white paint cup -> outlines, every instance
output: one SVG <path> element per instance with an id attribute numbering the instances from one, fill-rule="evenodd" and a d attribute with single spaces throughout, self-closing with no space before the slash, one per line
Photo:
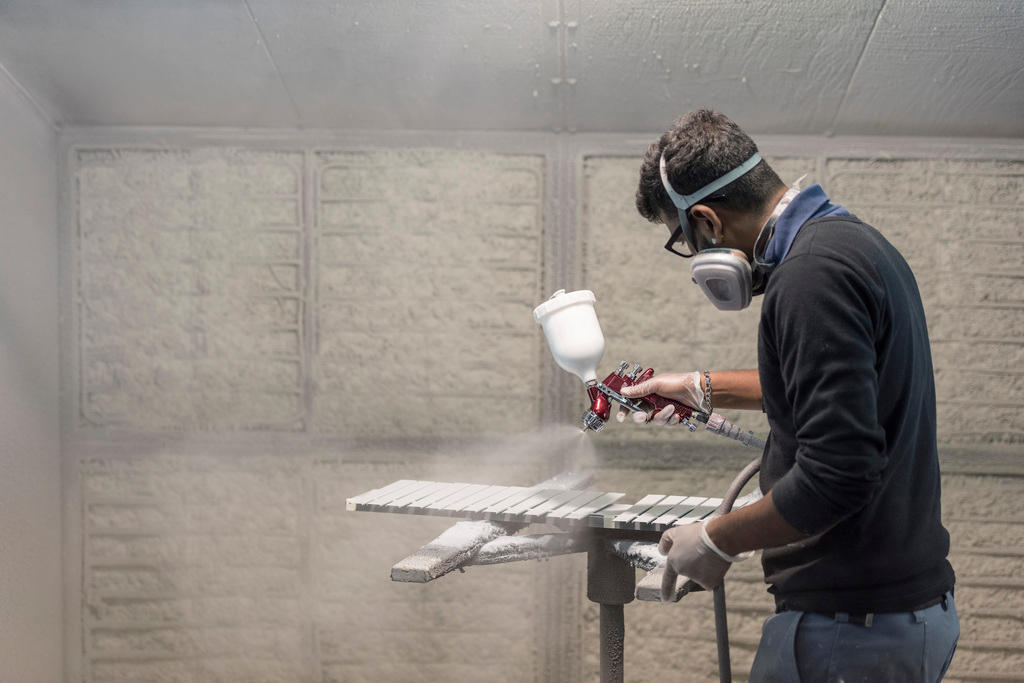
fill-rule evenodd
<path id="1" fill-rule="evenodd" d="M 595 382 L 597 366 L 603 357 L 605 342 L 594 308 L 595 296 L 591 290 L 580 290 L 568 293 L 563 290 L 559 290 L 533 310 L 534 320 L 541 325 L 556 363 L 563 369 L 579 377 L 584 383 Z"/>

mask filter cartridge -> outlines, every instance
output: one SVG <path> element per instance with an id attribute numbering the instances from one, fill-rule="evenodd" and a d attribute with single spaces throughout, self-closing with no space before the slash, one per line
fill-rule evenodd
<path id="1" fill-rule="evenodd" d="M 707 249 L 702 251 L 693 258 L 691 268 L 691 278 L 719 310 L 736 311 L 744 309 L 751 303 L 752 293 L 752 269 L 742 252 L 732 249 Z"/>

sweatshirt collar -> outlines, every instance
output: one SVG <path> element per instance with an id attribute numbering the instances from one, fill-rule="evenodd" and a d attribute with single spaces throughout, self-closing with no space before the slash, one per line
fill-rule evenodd
<path id="1" fill-rule="evenodd" d="M 777 220 L 762 258 L 765 263 L 775 266 L 783 260 L 788 253 L 799 230 L 806 222 L 814 218 L 836 215 L 850 215 L 848 211 L 841 206 L 830 203 L 829 198 L 819 184 L 814 184 L 801 191 L 789 204 Z"/>

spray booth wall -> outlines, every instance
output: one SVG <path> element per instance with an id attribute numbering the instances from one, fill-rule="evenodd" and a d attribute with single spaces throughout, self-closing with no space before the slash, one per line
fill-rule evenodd
<path id="1" fill-rule="evenodd" d="M 60 443 L 58 381 L 56 135 L 6 79 L 0 77 L 0 116 L 5 132 L 0 138 L 0 377 L 0 606 L 0 681 L 60 681 L 61 674 L 62 577 L 60 499 Z"/>
<path id="2" fill-rule="evenodd" d="M 683 266 L 661 250 L 665 231 L 638 218 L 632 200 L 640 154 L 655 136 L 295 134 L 276 137 L 195 132 L 70 129 L 62 134 L 63 358 L 68 681 L 558 681 L 597 680 L 597 610 L 583 595 L 585 561 L 579 554 L 538 563 L 473 568 L 426 585 L 391 583 L 388 568 L 450 526 L 444 519 L 344 512 L 344 498 L 403 477 L 524 485 L 577 462 L 534 438 L 547 424 L 578 422 L 584 406 L 578 381 L 554 369 L 530 310 L 556 288 L 592 288 L 608 345 L 604 369 L 628 358 L 665 371 L 754 366 L 757 306 L 737 315 L 717 312 L 690 283 Z M 990 144 L 764 138 L 760 146 L 789 182 L 806 172 L 838 201 L 880 228 L 909 257 L 925 298 L 936 366 L 945 494 L 964 628 L 952 680 L 1006 680 L 1024 669 L 1024 522 L 1017 503 L 1024 494 L 1024 294 L 1024 146 Z M 596 436 L 599 489 L 643 493 L 718 493 L 752 454 L 706 435 L 613 424 Z M 715 674 L 712 612 L 708 595 L 694 595 L 673 606 L 636 602 L 627 607 L 626 679 L 710 680 Z M 734 669 L 743 679 L 771 604 L 753 561 L 732 571 L 729 583 Z M 727 415 L 762 434 L 767 423 L 757 414 Z"/>

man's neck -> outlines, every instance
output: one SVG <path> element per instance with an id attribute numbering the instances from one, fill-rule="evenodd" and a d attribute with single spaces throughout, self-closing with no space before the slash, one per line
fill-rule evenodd
<path id="1" fill-rule="evenodd" d="M 749 239 L 748 241 L 749 247 L 746 254 L 751 263 L 753 263 L 754 251 L 757 240 L 762 230 L 771 217 L 774 210 L 789 189 L 789 188 L 783 185 L 774 192 L 769 200 L 765 205 L 763 211 L 758 214 L 752 216 L 751 220 L 745 227 Z"/>

